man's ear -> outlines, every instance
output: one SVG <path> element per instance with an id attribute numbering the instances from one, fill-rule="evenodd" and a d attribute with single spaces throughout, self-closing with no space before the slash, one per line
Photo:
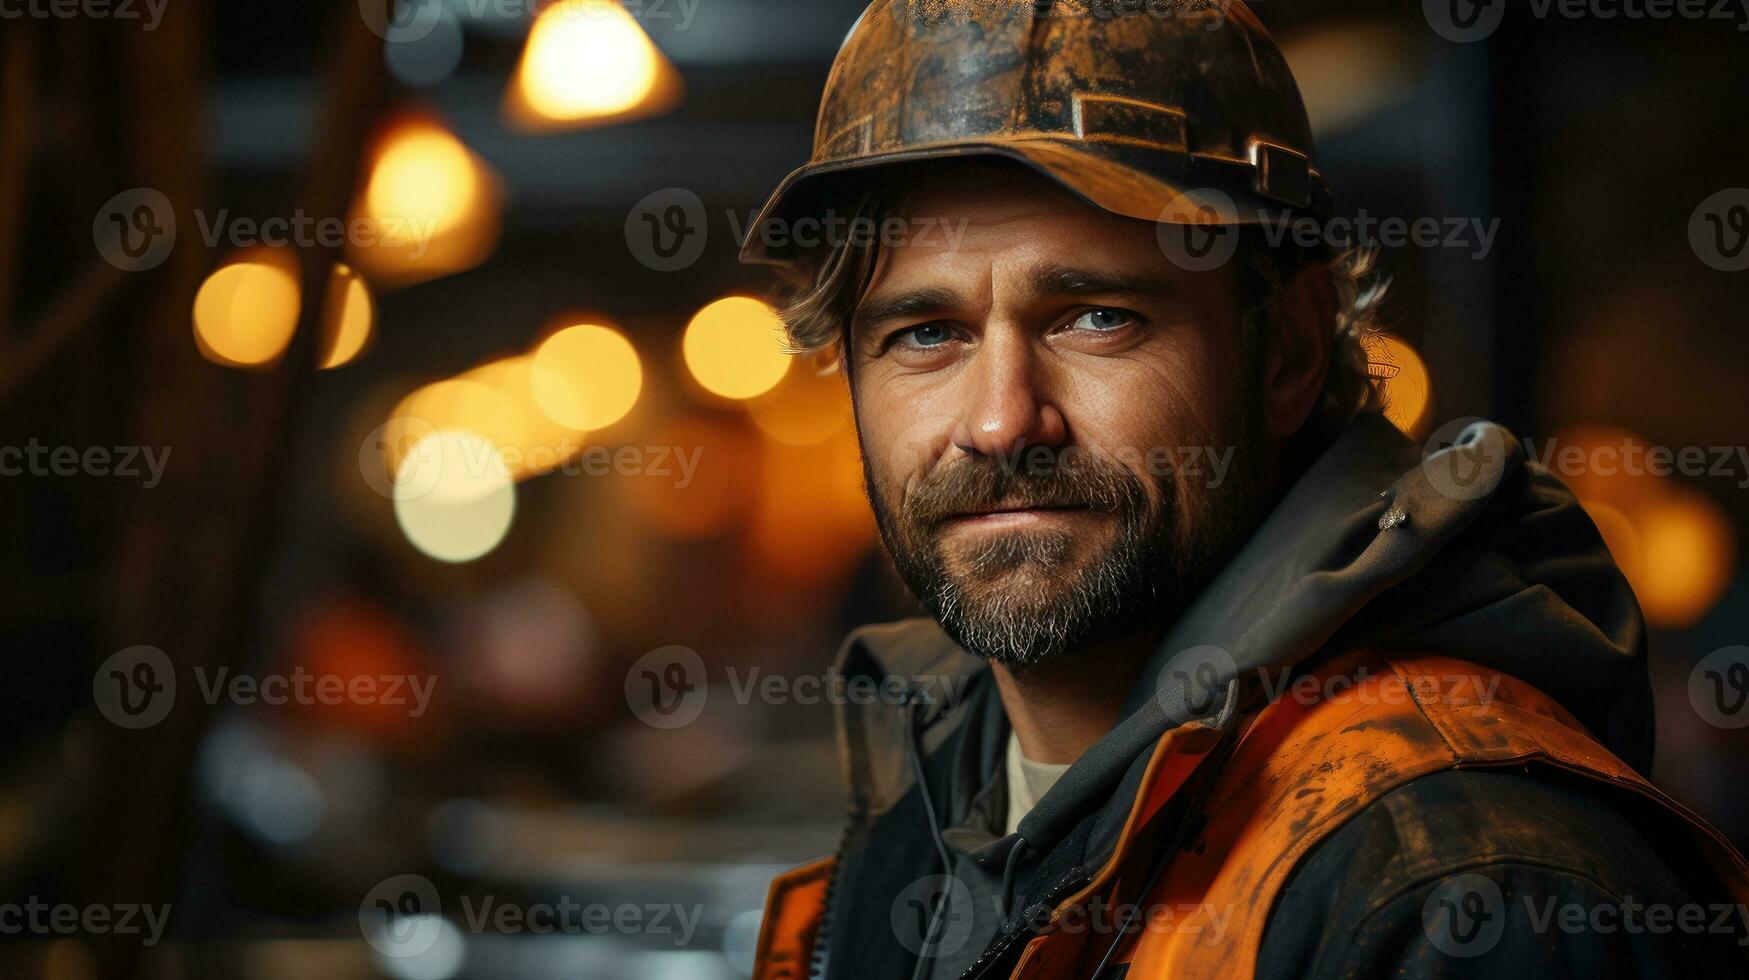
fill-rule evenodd
<path id="1" fill-rule="evenodd" d="M 1271 435 L 1282 440 L 1298 431 L 1313 411 L 1324 388 L 1331 357 L 1337 301 L 1331 266 L 1326 263 L 1312 263 L 1301 268 L 1285 283 L 1280 294 L 1273 322 L 1266 327 L 1263 378 L 1265 416 Z"/>

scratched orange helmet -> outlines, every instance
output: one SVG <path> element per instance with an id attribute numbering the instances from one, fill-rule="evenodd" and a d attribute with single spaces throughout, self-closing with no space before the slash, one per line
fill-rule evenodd
<path id="1" fill-rule="evenodd" d="M 1014 158 L 1109 212 L 1159 223 L 1257 224 L 1295 213 L 1329 216 L 1332 197 L 1314 163 L 1311 129 L 1297 85 L 1278 47 L 1247 5 L 1232 0 L 875 0 L 852 28 L 831 69 L 818 116 L 812 158 L 780 184 L 753 227 L 785 224 L 841 206 L 879 168 L 910 161 L 981 155 Z M 783 264 L 797 256 L 753 233 L 741 253 L 745 262 Z"/>

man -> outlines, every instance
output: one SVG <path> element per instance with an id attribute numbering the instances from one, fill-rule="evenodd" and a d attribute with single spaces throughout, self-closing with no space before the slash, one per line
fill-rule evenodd
<path id="1" fill-rule="evenodd" d="M 1273 42 L 1240 2 L 1098 6 L 988 0 L 878 1 L 851 32 L 827 85 L 812 162 L 779 188 L 758 226 L 767 232 L 810 216 L 844 232 L 816 250 L 784 249 L 785 235 L 756 234 L 746 258 L 780 265 L 795 288 L 785 318 L 798 347 L 835 351 L 852 396 L 871 502 L 891 558 L 934 618 L 858 631 L 841 652 L 844 672 L 911 691 L 896 703 L 846 707 L 840 720 L 852 815 L 840 853 L 779 878 L 762 931 L 755 977 L 911 977 L 1739 975 L 1745 865 L 1722 839 L 1645 783 L 1651 728 L 1641 619 L 1626 585 L 1576 501 L 1496 427 L 1479 422 L 1427 460 L 1382 418 L 1364 347 L 1373 299 L 1362 261 L 1269 228 L 1331 214 L 1298 90 Z"/>

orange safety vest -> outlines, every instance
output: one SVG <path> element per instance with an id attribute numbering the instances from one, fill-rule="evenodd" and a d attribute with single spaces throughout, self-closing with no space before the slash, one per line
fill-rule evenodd
<path id="1" fill-rule="evenodd" d="M 1162 735 L 1112 857 L 1087 886 L 1059 903 L 1042 933 L 1029 941 L 1012 974 L 1014 980 L 1087 976 L 1110 944 L 1085 928 L 1063 928 L 1096 897 L 1140 902 L 1145 910 L 1188 910 L 1144 921 L 1112 962 L 1130 964 L 1129 979 L 1252 977 L 1273 902 L 1302 857 L 1370 803 L 1413 779 L 1447 769 L 1545 765 L 1588 778 L 1639 797 L 1679 819 L 1737 901 L 1749 902 L 1749 865 L 1721 835 L 1605 750 L 1568 712 L 1528 683 L 1458 660 L 1431 656 L 1383 657 L 1356 652 L 1310 674 L 1309 697 L 1280 697 L 1253 715 L 1224 767 L 1211 775 L 1199 835 L 1173 857 L 1144 901 L 1133 896 L 1147 876 L 1144 828 L 1189 781 L 1218 738 L 1209 726 L 1184 726 Z M 752 980 L 798 980 L 806 975 L 833 864 L 830 857 L 788 872 L 773 882 L 759 940 Z M 1233 912 L 1218 924 L 1208 919 L 1210 909 Z"/>

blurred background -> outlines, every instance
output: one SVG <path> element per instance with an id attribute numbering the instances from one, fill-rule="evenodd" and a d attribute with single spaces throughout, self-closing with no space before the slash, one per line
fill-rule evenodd
<path id="1" fill-rule="evenodd" d="M 40 923 L 0 935 L 0 974 L 10 977 L 473 978 L 745 977 L 770 875 L 833 850 L 842 813 L 830 711 L 799 679 L 823 679 L 844 631 L 912 610 L 878 553 L 839 382 L 779 347 L 765 272 L 736 264 L 737 242 L 767 193 L 808 155 L 817 94 L 862 0 L 475 0 L 117 3 L 0 4 L 0 512 L 6 516 L 0 645 L 0 904 Z M 1399 426 L 1423 439 L 1460 416 L 1493 416 L 1541 448 L 1581 446 L 1585 461 L 1561 472 L 1586 500 L 1648 614 L 1660 712 L 1657 781 L 1749 844 L 1743 702 L 1748 687 L 1749 581 L 1741 561 L 1749 513 L 1746 175 L 1749 19 L 1537 18 L 1515 5 L 1490 37 L 1467 41 L 1431 0 L 1266 0 L 1255 5 L 1295 65 L 1343 214 L 1499 223 L 1489 246 L 1386 248 L 1391 339 L 1377 351 Z M 697 665 L 711 696 L 687 725 L 649 711 L 640 662 Z M 633 927 L 548 928 L 480 915 L 570 904 L 641 917 Z M 1661 473 L 1597 464 L 1622 447 L 1705 450 L 1700 471 Z M 1721 678 L 1717 711 L 1698 701 L 1702 677 Z M 782 696 L 747 695 L 747 681 L 780 677 Z"/>

